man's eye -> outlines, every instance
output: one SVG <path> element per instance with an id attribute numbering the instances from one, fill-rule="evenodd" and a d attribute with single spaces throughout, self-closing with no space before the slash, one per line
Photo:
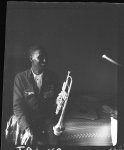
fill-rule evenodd
<path id="1" fill-rule="evenodd" d="M 38 60 L 43 61 L 41 62 L 46 62 L 45 58 L 39 58 Z"/>

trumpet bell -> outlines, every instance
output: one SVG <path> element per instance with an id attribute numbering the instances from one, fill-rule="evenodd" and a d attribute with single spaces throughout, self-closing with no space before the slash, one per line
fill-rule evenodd
<path id="1" fill-rule="evenodd" d="M 55 135 L 57 136 L 61 135 L 61 133 L 66 129 L 64 127 L 60 127 L 62 128 L 54 126 L 53 129 Z"/>

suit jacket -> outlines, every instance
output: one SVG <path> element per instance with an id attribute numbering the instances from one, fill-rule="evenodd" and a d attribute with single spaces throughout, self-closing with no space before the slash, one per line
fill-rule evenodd
<path id="1" fill-rule="evenodd" d="M 43 119 L 47 119 L 52 117 L 54 115 L 56 107 L 56 99 L 59 92 L 60 92 L 58 79 L 57 75 L 53 72 L 48 70 L 44 71 L 41 89 L 40 90 L 38 89 L 33 76 L 31 69 L 30 69 L 23 72 L 19 73 L 15 76 L 14 84 L 13 97 L 13 110 L 15 115 L 18 119 L 18 123 L 19 123 L 21 129 L 24 130 L 29 127 L 33 127 L 32 126 L 34 123 L 35 125 L 42 121 Z"/>

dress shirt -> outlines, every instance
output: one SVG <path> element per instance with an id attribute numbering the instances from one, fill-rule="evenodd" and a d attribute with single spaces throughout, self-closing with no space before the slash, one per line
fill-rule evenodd
<path id="1" fill-rule="evenodd" d="M 42 85 L 42 81 L 43 73 L 42 73 L 38 75 L 36 75 L 33 71 L 32 69 L 32 71 L 34 78 L 35 81 L 39 89 L 40 89 Z"/>

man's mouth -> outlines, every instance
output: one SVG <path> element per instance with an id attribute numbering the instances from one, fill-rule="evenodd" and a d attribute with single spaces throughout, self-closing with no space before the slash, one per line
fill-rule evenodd
<path id="1" fill-rule="evenodd" d="M 41 67 L 41 68 L 46 66 L 46 64 L 43 64 L 43 63 L 38 66 Z"/>

